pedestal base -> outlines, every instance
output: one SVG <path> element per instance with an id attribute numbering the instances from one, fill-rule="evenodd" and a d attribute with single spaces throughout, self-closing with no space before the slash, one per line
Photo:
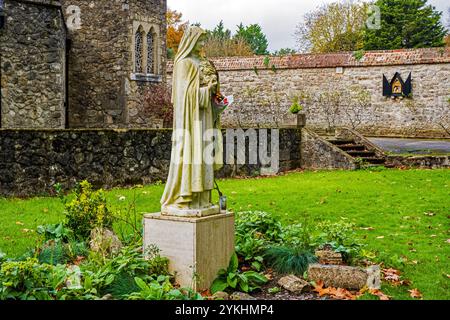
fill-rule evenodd
<path id="1" fill-rule="evenodd" d="M 215 205 L 208 208 L 196 209 L 179 209 L 171 207 L 166 208 L 162 208 L 162 210 L 161 215 L 168 216 L 189 217 L 204 217 L 212 215 L 215 215 L 220 213 L 220 209 L 219 207 Z"/>
<path id="2" fill-rule="evenodd" d="M 199 218 L 181 217 L 156 214 L 144 214 L 144 248 L 155 244 L 161 251 L 161 255 L 169 259 L 169 270 L 175 274 L 177 282 L 183 287 L 187 287 L 199 291 L 209 289 L 218 272 L 222 268 L 226 269 L 235 250 L 235 238 L 234 213 L 225 213 Z"/>

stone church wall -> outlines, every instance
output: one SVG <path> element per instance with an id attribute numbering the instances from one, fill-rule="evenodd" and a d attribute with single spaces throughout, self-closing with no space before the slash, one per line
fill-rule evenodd
<path id="1" fill-rule="evenodd" d="M 1 106 L 1 117 L 0 126 L 4 128 L 65 128 L 65 42 L 66 34 L 59 1 L 43 0 L 28 1 L 6 0 L 4 4 L 5 23 L 4 28 L 0 30 Z"/>
<path id="2" fill-rule="evenodd" d="M 98 0 L 94 1 L 78 0 L 62 0 L 65 16 L 68 24 L 71 47 L 69 53 L 69 128 L 98 128 L 151 127 L 152 119 L 139 117 L 140 109 L 144 94 L 152 83 L 164 81 L 165 67 L 165 40 L 165 22 L 166 0 Z M 146 78 L 135 80 L 133 60 L 134 54 L 133 39 L 137 22 L 142 24 L 155 26 L 155 35 L 158 46 L 157 50 L 158 68 L 157 72 L 160 77 L 155 80 Z"/>

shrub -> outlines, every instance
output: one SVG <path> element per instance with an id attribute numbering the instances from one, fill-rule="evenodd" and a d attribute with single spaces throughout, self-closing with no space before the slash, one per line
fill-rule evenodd
<path id="1" fill-rule="evenodd" d="M 276 272 L 283 274 L 293 274 L 302 275 L 307 269 L 309 264 L 317 262 L 317 259 L 313 253 L 305 250 L 301 248 L 294 248 L 282 246 L 275 246 L 267 249 L 264 255 L 264 259 L 267 261 L 268 265 L 272 267 Z"/>
<path id="2" fill-rule="evenodd" d="M 236 219 L 236 232 L 238 236 L 242 236 L 248 234 L 254 234 L 264 240 L 269 241 L 279 242 L 281 240 L 281 236 L 283 229 L 281 223 L 269 213 L 260 211 L 250 211 L 246 212 L 241 212 L 237 214 Z"/>
<path id="3" fill-rule="evenodd" d="M 303 110 L 303 107 L 298 104 L 299 103 L 295 103 L 290 107 L 289 111 L 294 114 L 298 114 L 299 112 Z"/>
<path id="4" fill-rule="evenodd" d="M 74 188 L 75 199 L 69 202 L 65 202 L 65 211 L 66 219 L 65 226 L 73 231 L 75 238 L 84 241 L 89 238 L 91 230 L 97 227 L 100 228 L 112 228 L 113 218 L 112 214 L 107 207 L 107 201 L 103 190 L 92 191 L 92 185 L 87 181 L 83 181 Z"/>
<path id="5" fill-rule="evenodd" d="M 71 261 L 75 260 L 79 257 L 85 257 L 90 253 L 84 242 L 69 241 L 68 243 L 64 243 L 60 240 L 48 240 L 42 247 L 38 249 L 37 253 L 37 257 L 40 263 L 48 264 L 52 265 L 65 264 Z"/>
<path id="6" fill-rule="evenodd" d="M 147 90 L 144 95 L 144 100 L 140 107 L 142 116 L 146 118 L 157 118 L 163 120 L 163 125 L 165 128 L 172 127 L 173 119 L 173 106 L 171 100 L 171 90 L 164 84 L 151 84 Z"/>
<path id="7" fill-rule="evenodd" d="M 62 287 L 66 278 L 65 266 L 61 265 L 56 268 L 47 264 L 40 264 L 37 259 L 33 258 L 26 259 L 28 260 L 15 262 L 15 261 L 4 262 L 1 266 L 0 271 L 0 300 L 48 300 L 53 299 L 56 294 L 56 290 Z"/>

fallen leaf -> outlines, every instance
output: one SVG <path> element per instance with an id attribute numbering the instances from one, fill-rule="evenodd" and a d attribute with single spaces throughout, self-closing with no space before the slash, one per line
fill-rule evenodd
<path id="1" fill-rule="evenodd" d="M 49 209 L 48 208 L 44 208 L 42 211 L 45 213 L 48 213 L 49 211 Z"/>
<path id="2" fill-rule="evenodd" d="M 413 298 L 421 299 L 422 297 L 422 295 L 420 291 L 417 288 L 410 290 L 407 291 L 410 292 L 410 296 Z"/>
<path id="3" fill-rule="evenodd" d="M 390 296 L 389 296 L 385 294 L 380 290 L 373 289 L 369 291 L 372 295 L 378 296 L 380 299 L 381 300 L 390 300 Z"/>
<path id="4" fill-rule="evenodd" d="M 361 230 L 372 231 L 376 229 L 372 227 L 365 227 L 364 228 L 360 228 Z"/>
<path id="5" fill-rule="evenodd" d="M 384 236 L 380 236 L 378 237 L 376 238 L 378 239 L 384 239 Z"/>
<path id="6" fill-rule="evenodd" d="M 76 265 L 80 265 L 81 263 L 85 258 L 84 256 L 77 256 L 77 257 L 73 263 Z"/>
<path id="7" fill-rule="evenodd" d="M 324 284 L 323 281 L 319 281 L 315 284 L 313 292 L 314 291 L 318 293 L 320 297 L 327 295 L 331 297 L 332 298 L 342 300 L 354 300 L 356 299 L 358 295 L 354 295 L 349 291 L 343 288 L 335 288 L 333 287 L 323 288 Z"/>
<path id="8" fill-rule="evenodd" d="M 264 275 L 268 280 L 272 280 L 273 279 L 273 275 L 271 274 L 264 274 Z"/>
<path id="9" fill-rule="evenodd" d="M 18 221 L 17 220 L 16 225 L 21 225 L 22 226 L 25 224 L 22 222 Z"/>
<path id="10" fill-rule="evenodd" d="M 212 295 L 209 289 L 204 291 L 203 291 L 200 293 L 202 297 L 208 297 L 212 296 Z"/>
<path id="11" fill-rule="evenodd" d="M 400 271 L 392 268 L 387 268 L 389 269 L 383 269 L 384 280 L 390 282 L 393 286 L 405 285 L 405 286 L 410 284 L 410 281 L 401 279 Z"/>
<path id="12" fill-rule="evenodd" d="M 435 216 L 436 214 L 432 212 L 425 212 L 424 215 L 429 216 Z"/>
<path id="13" fill-rule="evenodd" d="M 31 233 L 35 231 L 31 229 L 30 229 L 22 229 L 22 232 L 27 233 Z"/>

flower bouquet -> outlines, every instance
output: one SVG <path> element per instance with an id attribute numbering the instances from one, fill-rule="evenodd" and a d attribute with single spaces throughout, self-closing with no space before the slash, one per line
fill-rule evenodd
<path id="1" fill-rule="evenodd" d="M 231 105 L 234 101 L 234 100 L 233 96 L 228 96 L 228 97 L 223 95 L 219 92 L 213 95 L 212 103 L 213 101 L 213 106 L 218 109 L 224 110 Z"/>

